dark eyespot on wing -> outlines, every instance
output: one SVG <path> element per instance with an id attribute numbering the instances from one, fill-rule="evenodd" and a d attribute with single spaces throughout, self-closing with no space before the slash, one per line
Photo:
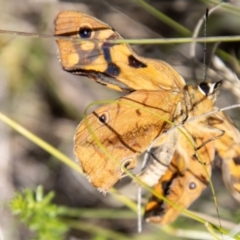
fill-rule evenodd
<path id="1" fill-rule="evenodd" d="M 79 30 L 79 34 L 80 38 L 86 39 L 91 37 L 92 29 L 88 28 L 90 27 L 84 26 L 86 27 L 81 27 Z"/>
<path id="2" fill-rule="evenodd" d="M 144 63 L 143 63 L 135 58 L 133 55 L 130 55 L 128 58 L 128 65 L 134 68 L 144 68 L 148 66 Z"/>
<path id="3" fill-rule="evenodd" d="M 103 123 L 107 123 L 106 122 L 107 119 L 105 114 L 103 114 L 99 116 L 99 121 Z"/>
<path id="4" fill-rule="evenodd" d="M 189 189 L 193 190 L 194 189 L 197 187 L 196 183 L 192 182 L 190 182 L 189 185 Z"/>
<path id="5" fill-rule="evenodd" d="M 108 112 L 104 112 L 100 114 L 99 114 L 95 112 L 93 112 L 93 114 L 96 118 L 97 117 L 98 120 L 101 125 L 102 123 L 105 124 L 109 122 L 109 113 Z"/>
<path id="6" fill-rule="evenodd" d="M 111 76 L 112 76 L 116 77 L 120 75 L 121 70 L 120 69 L 117 65 L 113 63 L 109 63 L 107 69 L 106 68 L 105 73 Z"/>

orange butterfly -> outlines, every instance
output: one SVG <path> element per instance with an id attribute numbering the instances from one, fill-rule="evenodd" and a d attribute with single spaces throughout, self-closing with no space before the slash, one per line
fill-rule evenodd
<path id="1" fill-rule="evenodd" d="M 156 190 L 162 192 L 167 189 L 169 199 L 186 199 L 178 202 L 184 208 L 189 206 L 200 194 L 208 181 L 206 174 L 211 172 L 211 163 L 214 158 L 215 148 L 223 160 L 224 170 L 223 174 L 225 183 L 233 194 L 239 200 L 239 166 L 238 162 L 239 150 L 239 133 L 224 114 L 220 113 L 212 116 L 199 119 L 188 123 L 189 119 L 201 115 L 214 109 L 214 102 L 220 83 L 211 84 L 203 83 L 198 87 L 190 86 L 185 86 L 185 81 L 172 67 L 163 61 L 145 58 L 138 56 L 129 45 L 124 43 L 115 44 L 105 41 L 123 39 L 120 35 L 108 25 L 91 16 L 74 11 L 62 11 L 55 20 L 55 36 L 66 37 L 57 40 L 60 55 L 60 59 L 63 69 L 71 73 L 88 77 L 99 83 L 116 90 L 130 92 L 138 90 L 118 100 L 114 103 L 103 106 L 91 114 L 78 126 L 75 138 L 75 154 L 80 161 L 84 171 L 94 186 L 106 192 L 123 174 L 122 166 L 130 169 L 136 166 L 136 157 L 147 149 L 152 142 L 158 154 L 157 158 L 149 157 L 148 161 L 139 176 L 144 181 L 152 186 L 158 183 Z M 162 223 L 170 221 L 179 214 L 177 210 L 167 207 L 164 214 L 168 220 L 162 220 Z M 190 179 L 198 186 L 187 194 L 183 191 L 188 185 Z M 185 124 L 179 128 L 186 134 L 179 133 L 168 121 L 178 124 Z M 159 185 L 166 179 L 172 183 L 167 188 L 159 189 Z M 201 159 L 207 164 L 207 171 L 202 172 Z M 197 169 L 199 165 L 200 172 L 192 173 L 191 168 Z M 236 136 L 231 139 L 232 131 Z M 203 185 L 201 175 L 205 180 Z M 222 137 L 222 131 L 226 131 Z M 229 147 L 230 151 L 224 151 Z"/>
<path id="2" fill-rule="evenodd" d="M 200 118 L 190 123 L 186 122 L 183 127 L 172 129 L 170 124 L 166 121 L 170 121 L 176 124 L 183 123 L 192 117 L 209 112 L 213 107 L 215 96 L 221 84 L 219 82 L 211 85 L 212 92 L 204 92 L 207 88 L 205 83 L 198 87 L 194 86 L 186 86 L 182 93 L 174 93 L 170 91 L 159 90 L 155 91 L 139 90 L 119 99 L 114 103 L 109 104 L 99 108 L 82 121 L 77 129 L 75 139 L 75 153 L 90 181 L 95 187 L 102 191 L 106 191 L 116 183 L 123 175 L 122 165 L 129 169 L 135 167 L 136 163 L 136 158 L 139 154 L 144 152 L 153 141 L 165 131 L 175 131 L 176 139 L 176 151 L 182 155 L 187 164 L 194 158 L 198 158 L 196 149 L 210 139 L 214 139 L 222 134 L 222 131 L 209 125 L 205 120 Z M 143 171 L 139 177 L 145 179 L 145 170 L 149 174 L 148 168 Z M 214 147 L 213 145 L 211 159 L 214 159 Z M 162 145 L 162 142 L 156 141 L 155 146 Z M 196 141 L 196 139 L 205 139 L 205 142 Z M 196 129 L 196 125 L 201 128 L 201 132 Z M 102 149 L 97 142 L 100 142 L 104 148 Z M 151 179 L 151 183 L 145 181 L 147 184 L 154 185 Z M 180 107 L 175 106 L 178 102 Z M 167 134 L 174 134 L 170 132 Z"/>

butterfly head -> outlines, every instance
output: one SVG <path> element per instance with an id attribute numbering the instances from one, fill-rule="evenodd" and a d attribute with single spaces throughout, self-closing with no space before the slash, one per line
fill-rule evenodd
<path id="1" fill-rule="evenodd" d="M 198 89 L 203 95 L 207 97 L 214 102 L 215 102 L 217 95 L 221 86 L 223 82 L 221 79 L 220 81 L 213 83 L 207 82 L 203 82 L 198 85 Z"/>

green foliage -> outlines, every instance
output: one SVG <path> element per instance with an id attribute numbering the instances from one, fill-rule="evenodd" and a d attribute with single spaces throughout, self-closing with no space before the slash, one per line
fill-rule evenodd
<path id="1" fill-rule="evenodd" d="M 40 185 L 34 193 L 31 189 L 26 189 L 21 193 L 17 193 L 13 200 L 10 202 L 10 206 L 14 214 L 19 216 L 22 222 L 27 225 L 29 229 L 35 233 L 33 240 L 40 240 L 44 239 L 53 240 L 59 240 L 64 239 L 64 237 L 69 228 L 68 227 L 61 218 L 57 205 L 51 203 L 54 196 L 53 192 L 48 193 L 46 196 L 43 196 L 43 189 Z"/>

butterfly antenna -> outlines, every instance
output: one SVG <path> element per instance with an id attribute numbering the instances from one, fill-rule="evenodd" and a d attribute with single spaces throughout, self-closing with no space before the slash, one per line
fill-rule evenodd
<path id="1" fill-rule="evenodd" d="M 204 48 L 203 63 L 203 78 L 205 82 L 206 80 L 206 73 L 207 75 L 206 71 L 207 73 L 206 68 L 206 59 L 207 47 L 207 43 L 205 40 L 204 44 Z M 206 39 L 207 35 L 207 25 L 209 10 L 207 7 L 204 20 L 204 36 Z"/>
<path id="2" fill-rule="evenodd" d="M 192 35 L 192 38 L 197 38 L 200 30 L 203 24 L 205 23 L 205 27 L 207 25 L 207 21 L 208 17 L 209 16 L 215 11 L 220 8 L 223 4 L 223 2 L 221 2 L 214 7 L 209 10 L 207 9 L 206 13 L 201 17 L 196 25 Z M 189 52 L 189 56 L 191 60 L 192 66 L 192 73 L 193 79 L 197 80 L 196 71 L 196 43 L 194 40 L 190 45 Z M 204 75 L 203 79 L 207 78 L 206 77 L 206 71 L 204 66 Z M 205 52 L 204 58 L 206 59 L 206 49 Z M 206 60 L 203 61 L 206 62 Z M 204 65 L 205 67 L 205 62 Z M 206 27 L 205 28 L 206 30 Z"/>

